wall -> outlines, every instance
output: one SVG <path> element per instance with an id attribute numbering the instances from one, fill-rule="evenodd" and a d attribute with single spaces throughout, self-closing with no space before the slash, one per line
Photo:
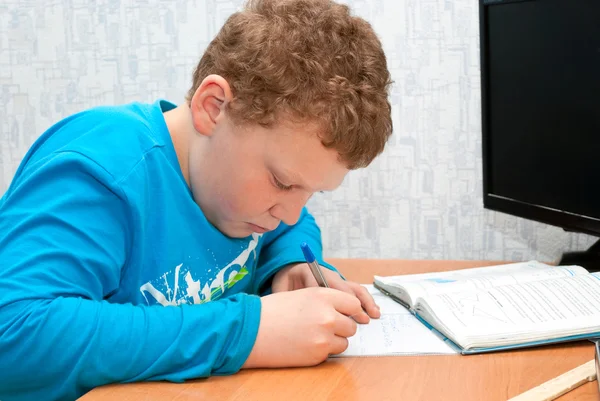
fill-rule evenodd
<path id="1" fill-rule="evenodd" d="M 557 228 L 485 210 L 482 204 L 478 2 L 471 0 L 346 0 L 357 14 L 373 24 L 384 45 L 395 84 L 392 93 L 394 134 L 384 154 L 366 169 L 352 172 L 339 190 L 333 193 L 317 194 L 308 204 L 323 229 L 324 244 L 329 256 L 422 259 L 556 260 L 564 250 L 586 249 L 594 241 L 591 237 L 566 233 Z M 9 0 L 0 6 L 0 194 L 7 188 L 22 156 L 40 133 L 56 120 L 90 106 L 139 100 L 148 101 L 161 97 L 180 103 L 190 83 L 191 73 L 203 50 L 227 17 L 243 3 L 239 0 L 165 1 L 72 0 L 47 4 Z"/>

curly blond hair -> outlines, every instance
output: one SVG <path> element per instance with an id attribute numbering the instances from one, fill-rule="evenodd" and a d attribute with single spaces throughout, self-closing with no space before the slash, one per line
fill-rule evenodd
<path id="1" fill-rule="evenodd" d="M 189 101 L 206 76 L 216 74 L 226 79 L 231 87 L 234 99 L 228 105 L 227 112 L 237 124 L 254 123 L 269 127 L 285 119 L 302 123 L 316 123 L 319 128 L 319 135 L 324 146 L 335 149 L 349 169 L 365 167 L 382 151 L 392 131 L 391 108 L 388 98 L 388 90 L 392 83 L 381 43 L 369 23 L 362 19 L 351 15 L 348 7 L 329 0 L 249 0 L 242 11 L 230 16 L 206 50 L 193 75 L 193 85 L 186 96 Z"/>

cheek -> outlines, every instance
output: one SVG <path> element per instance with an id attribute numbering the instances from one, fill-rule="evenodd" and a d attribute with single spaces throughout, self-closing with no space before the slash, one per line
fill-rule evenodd
<path id="1" fill-rule="evenodd" d="M 263 215 L 273 206 L 273 189 L 271 183 L 254 179 L 250 176 L 245 176 L 238 171 L 235 175 L 235 178 L 226 183 L 227 192 L 223 191 L 221 194 L 221 199 L 224 213 L 233 218 L 251 218 Z"/>

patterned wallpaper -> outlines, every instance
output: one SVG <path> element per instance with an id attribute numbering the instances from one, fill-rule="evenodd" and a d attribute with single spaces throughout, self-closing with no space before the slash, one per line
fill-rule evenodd
<path id="1" fill-rule="evenodd" d="M 419 259 L 523 260 L 532 258 L 554 262 L 563 251 L 586 249 L 595 239 L 584 235 L 567 234 L 560 229 L 483 209 L 482 202 L 478 4 L 476 0 L 346 0 L 354 11 L 372 23 L 383 42 L 395 84 L 391 96 L 393 106 L 394 134 L 384 154 L 366 169 L 352 172 L 337 192 L 315 195 L 308 205 L 323 229 L 324 243 L 328 256 Z M 95 0 L 45 1 L 3 0 L 0 4 L 0 194 L 7 188 L 20 160 L 36 137 L 56 120 L 90 106 L 133 101 L 152 101 L 159 96 L 180 103 L 190 83 L 191 73 L 203 50 L 229 14 L 241 6 L 243 0 Z"/>

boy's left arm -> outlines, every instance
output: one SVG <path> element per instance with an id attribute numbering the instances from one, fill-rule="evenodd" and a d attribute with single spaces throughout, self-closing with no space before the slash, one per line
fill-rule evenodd
<path id="1" fill-rule="evenodd" d="M 255 281 L 255 292 L 263 295 L 272 292 L 290 291 L 318 285 L 306 263 L 300 247 L 301 242 L 306 242 L 313 252 L 318 263 L 326 268 L 322 270 L 330 287 L 353 294 L 359 298 L 364 309 L 370 317 L 376 318 L 380 315 L 378 307 L 367 290 L 360 284 L 345 280 L 335 267 L 324 261 L 322 254 L 321 232 L 313 217 L 304 207 L 299 220 L 295 225 L 289 226 L 282 223 L 277 229 L 264 235 L 263 243 L 258 262 L 257 275 Z"/>

